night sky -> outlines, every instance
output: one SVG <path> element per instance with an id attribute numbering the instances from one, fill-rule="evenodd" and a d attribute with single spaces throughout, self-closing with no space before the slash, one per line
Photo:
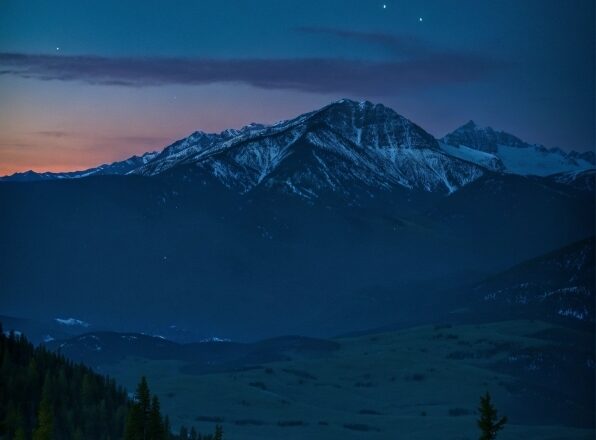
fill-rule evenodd
<path id="1" fill-rule="evenodd" d="M 344 97 L 384 103 L 439 137 L 470 120 L 514 133 L 529 142 L 583 151 L 594 148 L 594 0 L 420 1 L 325 0 L 307 1 L 165 1 L 5 0 L 0 3 L 0 175 L 31 169 L 38 171 L 76 170 L 159 148 L 196 130 L 216 131 L 253 122 L 270 123 L 298 115 Z"/>

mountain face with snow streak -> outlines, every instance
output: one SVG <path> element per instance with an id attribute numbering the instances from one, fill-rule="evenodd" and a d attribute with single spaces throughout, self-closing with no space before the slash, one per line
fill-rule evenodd
<path id="1" fill-rule="evenodd" d="M 184 165 L 193 165 L 205 175 L 240 193 L 246 193 L 258 187 L 274 189 L 308 198 L 316 198 L 322 192 L 331 192 L 348 195 L 355 189 L 369 191 L 402 188 L 432 192 L 451 193 L 482 176 L 484 171 L 481 167 L 443 152 L 435 138 L 418 126 L 385 106 L 347 100 L 341 100 L 316 111 L 269 126 L 252 124 L 237 130 L 226 130 L 217 134 L 197 132 L 167 147 L 163 151 L 80 172 L 56 174 L 52 173 L 37 174 L 31 173 L 10 176 L 4 180 L 38 180 L 72 178 L 101 174 L 131 174 L 155 176 Z"/>
<path id="2" fill-rule="evenodd" d="M 396 187 L 450 193 L 482 176 L 483 172 L 479 167 L 450 156 L 440 150 L 437 141 L 420 127 L 386 107 L 365 102 L 357 103 L 345 99 L 314 112 L 270 126 L 251 125 L 237 131 L 225 131 L 216 136 L 198 132 L 167 148 L 152 161 L 131 173 L 154 176 L 181 164 L 194 164 L 206 174 L 214 177 L 226 186 L 245 194 L 258 186 L 278 189 L 309 198 L 317 197 L 320 192 L 329 190 L 346 194 L 356 187 L 392 190 Z"/>
<path id="3" fill-rule="evenodd" d="M 419 126 L 382 105 L 344 99 L 298 117 L 271 125 L 251 124 L 239 129 L 228 129 L 218 133 L 197 132 L 168 146 L 162 150 L 77 172 L 55 173 L 35 173 L 31 171 L 3 177 L 0 181 L 24 181 L 78 178 L 96 175 L 127 175 L 157 176 L 185 166 L 193 166 L 206 179 L 214 179 L 228 188 L 243 194 L 258 188 L 271 189 L 312 199 L 327 191 L 351 197 L 356 190 L 371 193 L 378 190 L 406 189 L 451 194 L 489 172 L 544 176 L 594 168 L 594 153 L 565 152 L 529 144 L 512 135 L 489 128 L 481 128 L 471 121 L 438 141 Z"/>
<path id="4" fill-rule="evenodd" d="M 548 149 L 540 145 L 532 145 L 525 142 L 513 135 L 487 127 L 481 127 L 472 121 L 469 122 L 442 138 L 440 144 L 442 150 L 451 155 L 477 164 L 495 171 L 507 172 L 522 175 L 531 175 L 546 176 L 558 173 L 587 170 L 595 167 L 594 152 L 579 153 L 574 151 L 567 153 L 557 148 Z"/>
<path id="5" fill-rule="evenodd" d="M 591 328 L 594 322 L 594 236 L 580 241 L 524 262 L 491 277 L 475 285 L 468 294 L 468 304 L 475 304 L 476 312 L 489 314 L 493 317 L 511 319 L 521 315 L 538 319 L 573 321 L 584 324 Z"/>
<path id="6" fill-rule="evenodd" d="M 549 177 L 556 182 L 560 183 L 588 192 L 594 192 L 596 179 L 596 169 L 590 169 L 586 170 L 565 172 L 555 174 Z"/>

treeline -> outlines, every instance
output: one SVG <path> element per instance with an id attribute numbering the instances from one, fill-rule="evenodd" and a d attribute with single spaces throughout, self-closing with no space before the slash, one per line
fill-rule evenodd
<path id="1" fill-rule="evenodd" d="M 181 436 L 171 434 L 168 418 L 162 416 L 157 396 L 151 396 L 146 380 L 142 378 L 133 401 L 129 399 L 125 390 L 116 384 L 114 380 L 95 373 L 89 368 L 81 364 L 76 364 L 57 354 L 47 350 L 42 346 L 34 347 L 23 335 L 5 334 L 0 323 L 0 440 L 179 440 Z M 193 429 L 197 439 L 222 439 L 221 427 L 213 435 L 200 437 Z"/>

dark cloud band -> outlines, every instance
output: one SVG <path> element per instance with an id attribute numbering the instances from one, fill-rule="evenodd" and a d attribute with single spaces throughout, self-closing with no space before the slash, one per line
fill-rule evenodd
<path id="1" fill-rule="evenodd" d="M 407 89 L 428 87 L 465 82 L 482 78 L 498 67 L 498 63 L 480 56 L 454 53 L 427 53 L 418 58 L 390 61 L 374 61 L 327 58 L 275 59 L 225 59 L 148 57 L 144 58 L 113 58 L 93 56 L 76 56 L 9 53 L 0 53 L 0 74 L 45 80 L 80 81 L 92 84 L 116 85 L 141 87 L 173 84 L 200 85 L 216 83 L 241 83 L 261 88 L 287 89 L 319 93 L 339 93 L 376 96 L 397 94 Z"/>

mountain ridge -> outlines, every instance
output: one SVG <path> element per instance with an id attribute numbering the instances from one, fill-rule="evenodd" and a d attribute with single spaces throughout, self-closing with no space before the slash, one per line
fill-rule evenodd
<path id="1" fill-rule="evenodd" d="M 167 146 L 159 152 L 153 152 L 81 171 L 61 173 L 36 173 L 31 171 L 0 177 L 0 181 L 27 181 L 78 178 L 109 174 L 123 175 L 134 174 L 154 176 L 180 166 L 192 164 L 232 189 L 244 194 L 262 184 L 308 198 L 316 197 L 324 189 L 345 192 L 346 182 L 356 180 L 363 187 L 373 186 L 388 189 L 397 186 L 413 189 L 451 193 L 468 184 L 487 172 L 510 172 L 523 175 L 536 173 L 542 175 L 584 170 L 594 166 L 593 154 L 570 152 L 530 145 L 515 136 L 488 128 L 481 128 L 471 121 L 439 140 L 411 121 L 384 105 L 342 99 L 310 112 L 269 125 L 251 123 L 239 129 L 227 129 L 217 133 L 196 132 Z M 548 158 L 548 166 L 525 164 L 514 166 L 497 153 L 503 145 Z M 290 171 L 289 161 L 299 162 L 303 168 Z M 529 158 L 530 162 L 544 159 Z"/>

